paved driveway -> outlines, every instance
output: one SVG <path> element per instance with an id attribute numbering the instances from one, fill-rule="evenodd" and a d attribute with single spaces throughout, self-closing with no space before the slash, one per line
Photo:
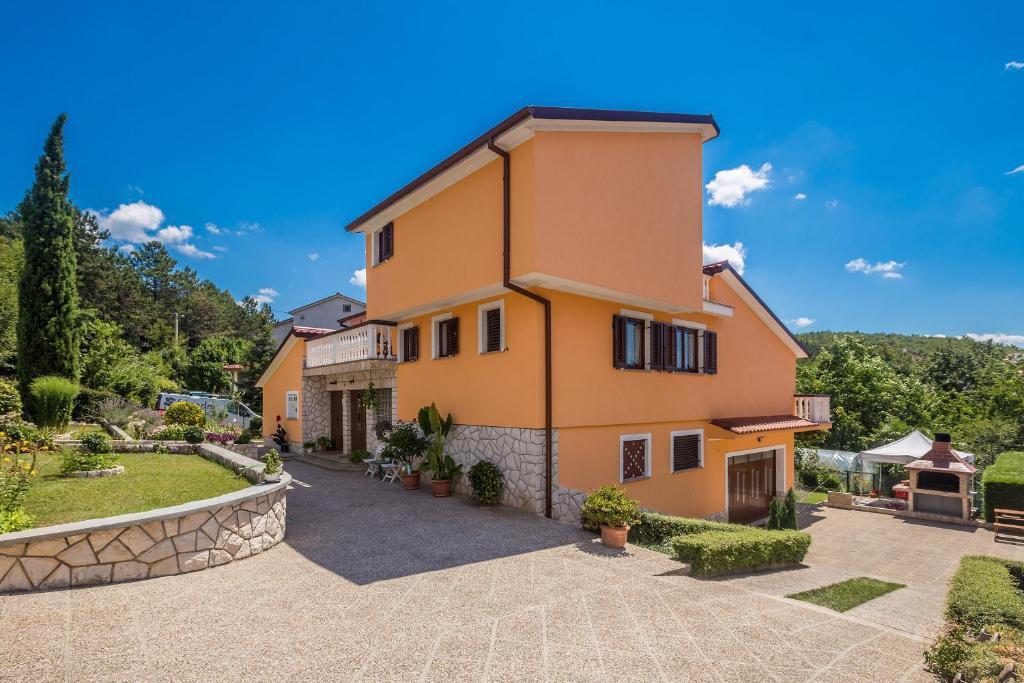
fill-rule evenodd
<path id="1" fill-rule="evenodd" d="M 711 581 L 676 575 L 677 562 L 643 549 L 611 554 L 581 530 L 504 508 L 482 510 L 460 499 L 432 499 L 425 491 L 410 493 L 357 476 L 294 463 L 288 467 L 298 480 L 290 493 L 287 541 L 264 555 L 199 573 L 113 586 L 0 597 L 0 678 L 7 680 L 564 680 L 660 680 L 741 681 L 929 680 L 919 666 L 932 620 L 908 628 L 886 616 L 921 597 L 933 602 L 928 614 L 941 612 L 941 592 L 955 559 L 926 551 L 908 563 L 893 553 L 908 548 L 907 538 L 992 552 L 986 537 L 937 527 L 910 525 L 882 516 L 841 511 L 813 515 L 809 528 L 815 537 L 808 569 Z M 793 587 L 810 587 L 860 573 L 908 580 L 907 595 L 844 615 L 780 598 Z"/>

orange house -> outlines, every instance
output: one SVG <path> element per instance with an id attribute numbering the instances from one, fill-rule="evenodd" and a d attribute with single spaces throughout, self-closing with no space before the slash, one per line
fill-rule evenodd
<path id="1" fill-rule="evenodd" d="M 348 224 L 347 230 L 366 235 L 368 332 L 362 342 L 365 354 L 379 364 L 377 380 L 390 386 L 391 412 L 382 419 L 414 420 L 419 407 L 435 402 L 457 425 L 448 445 L 453 456 L 467 466 L 482 458 L 496 462 L 506 478 L 503 502 L 562 519 L 576 518 L 584 495 L 604 483 L 619 483 L 646 508 L 679 515 L 750 521 L 764 517 L 770 499 L 793 485 L 793 433 L 829 427 L 828 397 L 794 397 L 796 360 L 807 352 L 728 263 L 702 265 L 702 145 L 720 132 L 712 116 L 527 106 Z M 306 370 L 343 378 L 347 363 L 338 363 L 343 332 L 307 340 Z M 319 347 L 329 364 L 310 360 Z"/>

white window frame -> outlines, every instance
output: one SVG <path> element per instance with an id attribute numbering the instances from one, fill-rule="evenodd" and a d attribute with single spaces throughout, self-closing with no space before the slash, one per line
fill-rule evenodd
<path id="1" fill-rule="evenodd" d="M 478 354 L 499 353 L 504 352 L 506 348 L 506 320 L 504 299 L 494 301 L 478 305 Z M 500 339 L 498 351 L 486 351 L 486 312 L 496 309 L 500 310 Z"/>
<path id="2" fill-rule="evenodd" d="M 702 469 L 704 468 L 704 429 L 685 429 L 670 432 L 669 444 L 668 445 L 669 469 L 671 474 L 689 472 Z M 676 436 L 688 436 L 691 435 L 699 435 L 698 456 L 698 466 L 695 468 L 690 468 L 678 470 L 674 470 L 674 440 Z"/>
<path id="3" fill-rule="evenodd" d="M 378 246 L 378 236 L 387 225 L 392 225 L 392 240 L 394 240 L 394 227 L 393 222 L 389 222 L 370 233 L 371 241 L 371 261 L 372 267 L 380 266 L 381 261 L 379 259 Z"/>
<path id="4" fill-rule="evenodd" d="M 409 362 L 405 357 L 404 331 L 415 327 L 415 323 L 408 323 L 400 324 L 397 328 L 398 352 L 397 356 L 400 363 Z"/>
<path id="5" fill-rule="evenodd" d="M 299 405 L 299 391 L 290 390 L 286 391 L 285 404 L 285 419 L 293 419 L 291 420 L 299 419 L 299 414 L 300 410 Z M 291 410 L 293 406 L 292 397 L 294 397 L 294 416 Z"/>
<path id="6" fill-rule="evenodd" d="M 632 368 L 638 370 L 651 371 L 652 367 L 651 362 L 651 348 L 652 325 L 654 318 L 653 314 L 623 308 L 619 311 L 621 316 L 645 321 L 644 328 L 644 368 Z"/>
<path id="7" fill-rule="evenodd" d="M 439 356 L 439 348 L 438 323 L 455 317 L 453 312 L 449 312 L 442 314 L 431 317 L 431 333 L 432 359 L 435 360 L 442 359 Z M 450 358 L 454 356 L 447 356 L 444 358 Z"/>
<path id="8" fill-rule="evenodd" d="M 644 433 L 642 434 L 626 434 L 620 435 L 619 444 L 619 462 L 618 471 L 619 483 L 627 483 L 649 478 L 652 476 L 652 433 Z M 624 460 L 623 453 L 625 441 L 632 441 L 635 440 L 646 440 L 645 455 L 645 474 L 641 477 L 626 480 L 623 477 L 623 464 Z"/>

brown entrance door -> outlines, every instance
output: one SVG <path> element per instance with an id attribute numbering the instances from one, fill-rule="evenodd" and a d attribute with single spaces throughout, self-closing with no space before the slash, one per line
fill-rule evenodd
<path id="1" fill-rule="evenodd" d="M 729 522 L 748 523 L 766 517 L 769 504 L 775 493 L 775 452 L 771 450 L 731 457 L 728 461 L 728 472 Z"/>
<path id="2" fill-rule="evenodd" d="M 330 434 L 334 444 L 334 449 L 339 450 L 343 449 L 344 414 L 343 409 L 344 391 L 329 391 L 330 401 Z"/>
<path id="3" fill-rule="evenodd" d="M 363 390 L 353 390 L 348 394 L 350 395 L 351 435 L 351 447 L 353 451 L 366 449 L 366 410 L 361 406 Z"/>

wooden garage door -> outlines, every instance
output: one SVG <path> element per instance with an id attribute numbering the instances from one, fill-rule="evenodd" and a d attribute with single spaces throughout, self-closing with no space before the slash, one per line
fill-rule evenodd
<path id="1" fill-rule="evenodd" d="M 766 517 L 769 504 L 775 492 L 775 451 L 763 451 L 729 458 L 728 473 L 729 522 L 748 523 Z"/>

